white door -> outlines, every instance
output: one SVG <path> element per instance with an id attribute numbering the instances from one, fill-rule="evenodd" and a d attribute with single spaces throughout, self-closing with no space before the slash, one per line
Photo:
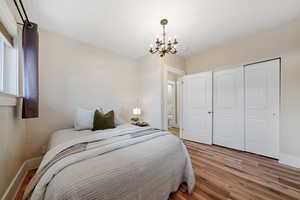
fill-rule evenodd
<path id="1" fill-rule="evenodd" d="M 219 145 L 239 150 L 245 150 L 244 139 L 244 70 L 242 66 L 238 68 L 230 69 L 219 71 L 213 73 L 214 81 L 214 91 L 213 95 L 214 97 L 213 101 L 214 101 L 213 137 L 213 143 Z"/>
<path id="2" fill-rule="evenodd" d="M 274 158 L 278 158 L 279 122 L 279 100 L 280 78 L 280 60 L 275 60 L 249 65 L 245 67 L 245 131 L 246 151 L 263 155 Z"/>
<path id="3" fill-rule="evenodd" d="M 183 79 L 183 120 L 182 118 L 183 126 L 182 135 L 184 139 L 207 144 L 212 144 L 212 71 L 203 73 L 186 76 Z"/>

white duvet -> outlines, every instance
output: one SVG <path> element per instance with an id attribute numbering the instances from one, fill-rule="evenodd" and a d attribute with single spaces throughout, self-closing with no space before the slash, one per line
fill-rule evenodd
<path id="1" fill-rule="evenodd" d="M 130 125 L 122 125 L 114 129 L 94 132 L 90 131 L 83 131 L 65 130 L 57 132 L 51 138 L 48 152 L 45 156 L 39 168 L 38 172 L 46 166 L 61 152 L 77 144 L 87 143 L 86 151 L 71 155 L 57 162 L 51 166 L 33 188 L 32 192 L 27 192 L 27 197 L 33 200 L 65 200 L 69 199 L 104 200 L 164 200 L 168 199 L 170 193 L 176 191 L 182 182 L 186 182 L 190 193 L 195 185 L 195 180 L 193 171 L 188 153 L 184 145 L 179 138 L 163 131 L 158 131 L 152 134 L 142 136 L 133 138 L 128 133 L 132 133 L 139 130 L 145 130 L 148 128 L 142 128 Z M 88 143 L 92 141 L 98 142 Z"/>

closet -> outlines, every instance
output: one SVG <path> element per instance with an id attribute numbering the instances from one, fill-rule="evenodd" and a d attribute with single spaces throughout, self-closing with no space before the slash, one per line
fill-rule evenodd
<path id="1" fill-rule="evenodd" d="M 207 72 L 184 77 L 183 92 L 183 126 L 182 137 L 185 139 L 208 144 L 214 144 L 230 148 L 254 153 L 274 158 L 278 158 L 279 128 L 279 109 L 280 87 L 280 59 L 273 59 L 275 60 L 266 61 L 219 70 L 212 72 Z"/>

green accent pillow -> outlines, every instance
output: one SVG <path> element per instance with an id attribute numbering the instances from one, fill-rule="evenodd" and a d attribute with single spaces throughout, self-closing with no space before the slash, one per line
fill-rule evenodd
<path id="1" fill-rule="evenodd" d="M 105 114 L 102 113 L 98 110 L 96 110 L 94 116 L 93 127 L 92 131 L 101 130 L 109 129 L 117 127 L 115 125 L 114 111 L 111 111 Z"/>

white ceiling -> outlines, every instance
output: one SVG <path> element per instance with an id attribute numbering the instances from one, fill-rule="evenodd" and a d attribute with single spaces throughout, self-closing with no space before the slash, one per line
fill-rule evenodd
<path id="1" fill-rule="evenodd" d="M 136 57 L 148 54 L 149 45 L 154 39 L 156 35 L 161 33 L 161 27 L 159 23 L 161 18 L 166 18 L 170 21 L 167 27 L 167 35 L 173 36 L 176 35 L 180 43 L 179 50 L 181 55 L 190 55 L 223 42 L 243 37 L 289 21 L 300 16 L 300 0 L 50 0 L 23 0 L 31 20 L 38 23 L 41 28 L 60 33 L 72 38 L 104 48 L 114 51 L 120 54 Z M 11 6 L 12 0 L 7 0 Z"/>

